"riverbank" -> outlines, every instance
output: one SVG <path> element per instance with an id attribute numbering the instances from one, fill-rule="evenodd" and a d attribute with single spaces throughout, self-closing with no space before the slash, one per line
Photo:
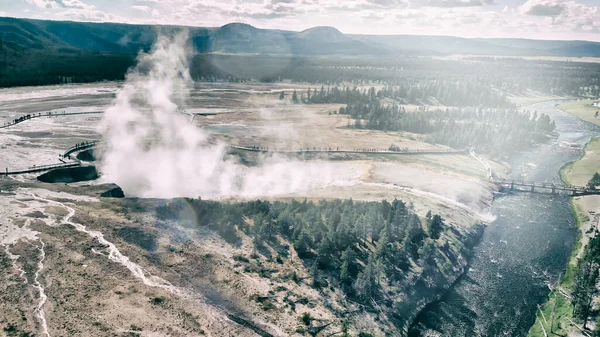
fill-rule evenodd
<path id="1" fill-rule="evenodd" d="M 579 328 L 574 326 L 570 321 L 574 321 L 572 314 L 573 310 L 569 296 L 573 283 L 573 276 L 576 269 L 577 263 L 589 241 L 590 236 L 598 225 L 600 218 L 600 196 L 595 195 L 591 196 L 577 197 L 571 199 L 570 203 L 578 228 L 577 243 L 571 255 L 563 277 L 562 277 L 558 286 L 552 285 L 553 291 L 548 295 L 548 300 L 536 314 L 536 321 L 530 330 L 528 336 L 532 337 L 545 336 L 551 332 L 561 335 L 570 336 L 580 336 Z M 564 166 L 560 171 L 560 176 L 564 183 L 580 186 L 585 186 L 594 173 L 600 168 L 600 138 L 595 138 L 586 144 L 582 157 L 578 160 Z M 575 112 L 572 110 L 566 112 L 579 116 L 583 110 L 579 109 Z M 581 104 L 571 106 L 581 108 Z"/>
<path id="2" fill-rule="evenodd" d="M 594 104 L 600 102 L 600 100 L 577 100 L 575 101 L 570 101 L 562 103 L 557 105 L 558 108 L 579 118 L 587 122 L 600 126 L 600 107 L 593 105 Z M 598 111 L 598 116 L 595 115 Z"/>

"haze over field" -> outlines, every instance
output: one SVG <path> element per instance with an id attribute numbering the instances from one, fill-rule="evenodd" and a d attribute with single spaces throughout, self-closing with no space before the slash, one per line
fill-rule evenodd
<path id="1" fill-rule="evenodd" d="M 331 163 L 298 161 L 275 156 L 266 158 L 255 167 L 246 167 L 237 162 L 235 158 L 226 156 L 226 144 L 210 144 L 206 133 L 191 123 L 190 116 L 179 111 L 188 98 L 189 91 L 188 86 L 192 85 L 187 66 L 188 53 L 186 52 L 187 32 L 181 32 L 171 37 L 161 36 L 148 54 L 140 53 L 137 66 L 128 73 L 126 82 L 116 94 L 115 102 L 105 113 L 100 127 L 107 144 L 101 167 L 105 181 L 118 183 L 128 196 L 167 198 L 171 197 L 236 198 L 267 197 L 304 191 L 336 183 L 347 183 L 354 178 L 361 172 L 348 172 L 348 166 Z"/>

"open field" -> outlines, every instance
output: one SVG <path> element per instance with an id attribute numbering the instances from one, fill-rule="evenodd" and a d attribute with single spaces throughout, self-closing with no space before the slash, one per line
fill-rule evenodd
<path id="1" fill-rule="evenodd" d="M 448 148 L 424 142 L 418 134 L 347 128 L 350 122 L 346 116 L 336 114 L 340 104 L 292 104 L 290 95 L 293 90 L 306 90 L 308 85 L 248 83 L 197 83 L 187 99 L 185 109 L 187 113 L 217 113 L 210 116 L 196 116 L 193 121 L 197 127 L 203 129 L 211 139 L 236 145 L 268 147 L 272 149 L 291 150 L 310 148 L 369 149 L 387 149 L 391 145 L 410 150 L 444 150 Z M 487 171 L 475 160 L 467 155 L 382 155 L 366 154 L 315 156 L 310 160 L 334 162 L 339 176 L 350 180 L 314 190 L 281 194 L 282 198 L 354 198 L 358 200 L 375 200 L 399 198 L 409 198 L 423 216 L 428 209 L 438 210 L 448 218 L 462 224 L 475 214 L 484 215 L 488 213 L 491 200 L 491 186 L 481 182 Z M 0 154 L 0 167 L 17 168 L 56 163 L 58 154 L 76 143 L 101 138 L 96 130 L 102 115 L 43 118 L 31 120 L 3 130 L 3 150 Z M 45 87 L 35 96 L 32 88 L 4 89 L 2 117 L 8 120 L 21 114 L 53 110 L 75 112 L 93 109 L 102 110 L 110 104 L 119 83 L 104 83 L 91 85 Z M 415 186 L 416 177 L 437 177 L 436 182 L 423 186 Z M 500 175 L 507 168 L 499 164 L 490 162 Z M 285 101 L 277 99 L 281 90 L 287 93 Z M 25 176 L 17 179 L 31 179 L 35 176 Z"/>
<path id="2" fill-rule="evenodd" d="M 569 62 L 592 63 L 600 63 L 600 57 L 582 57 L 560 56 L 526 56 L 522 55 L 518 56 L 500 55 L 491 55 L 487 56 L 482 56 L 497 59 L 516 59 L 531 60 L 552 61 Z M 457 60 L 461 60 L 475 58 L 481 58 L 481 55 L 467 54 L 455 54 L 443 57 L 438 57 L 442 59 Z"/>
<path id="3" fill-rule="evenodd" d="M 595 116 L 597 112 L 600 112 L 600 107 L 595 106 L 592 104 L 600 102 L 600 101 L 596 100 L 580 100 L 576 101 L 572 101 L 559 104 L 558 107 L 563 110 L 576 116 L 583 120 L 591 123 L 596 125 L 600 125 L 600 113 L 598 117 Z"/>
<path id="4" fill-rule="evenodd" d="M 584 150 L 585 154 L 581 159 L 564 167 L 561 173 L 562 179 L 568 184 L 579 186 L 585 186 L 595 173 L 600 171 L 600 138 L 597 138 L 590 141 L 586 146 Z"/>
<path id="5" fill-rule="evenodd" d="M 535 91 L 531 90 L 528 90 L 518 95 L 514 94 L 509 95 L 508 98 L 511 102 L 515 103 L 518 107 L 521 107 L 537 103 L 546 101 L 555 100 L 568 99 L 569 97 L 553 95 L 550 95 Z"/>

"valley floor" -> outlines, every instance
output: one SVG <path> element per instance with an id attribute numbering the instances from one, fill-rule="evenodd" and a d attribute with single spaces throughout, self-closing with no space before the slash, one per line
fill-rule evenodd
<path id="1" fill-rule="evenodd" d="M 290 249 L 289 257 L 277 260 L 278 253 L 273 250 L 270 258 L 255 253 L 247 236 L 239 246 L 232 246 L 209 230 L 198 232 L 176 223 L 166 226 L 143 209 L 153 209 L 162 201 L 135 198 L 119 200 L 97 198 L 107 187 L 100 182 L 69 184 L 46 184 L 38 182 L 33 174 L 11 177 L 0 176 L 0 277 L 0 327 L 11 333 L 32 333 L 42 335 L 168 335 L 251 336 L 258 333 L 264 336 L 302 335 L 305 331 L 322 327 L 325 336 L 342 330 L 345 319 L 339 313 L 358 311 L 362 306 L 351 301 L 335 287 L 317 290 L 310 286 L 310 271 Z M 277 99 L 281 90 L 306 90 L 307 85 L 244 83 L 200 83 L 192 91 L 186 113 L 216 112 L 211 116 L 196 116 L 192 121 L 208 133 L 211 140 L 237 145 L 290 149 L 325 147 L 349 149 L 386 149 L 393 144 L 404 149 L 443 150 L 447 147 L 426 143 L 417 134 L 351 129 L 346 117 L 335 113 L 339 104 L 305 105 Z M 438 214 L 458 232 L 469 231 L 473 225 L 488 220 L 494 187 L 486 181 L 486 167 L 468 154 L 436 155 L 383 155 L 366 153 L 353 155 L 330 155 L 303 159 L 334 163 L 341 180 L 330 185 L 256 197 L 271 200 L 353 199 L 358 201 L 405 200 L 424 221 L 428 211 Z M 56 163 L 59 154 L 76 143 L 101 138 L 96 129 L 101 115 L 40 118 L 1 130 L 0 166 L 14 168 Z M 48 111 L 84 111 L 105 109 L 113 98 L 119 83 L 90 84 L 3 90 L 0 123 L 24 114 Z M 380 316 L 372 312 L 362 312 L 354 322 L 355 331 L 371 331 L 380 336 L 390 332 L 389 322 L 376 321 Z M 443 291 L 462 273 L 467 261 L 460 248 L 459 261 L 446 261 L 438 284 L 427 285 Z M 413 311 L 430 301 L 437 299 L 437 295 L 411 304 Z M 156 246 L 146 247 L 144 239 L 148 235 L 159 238 Z M 254 164 L 264 160 L 246 153 L 240 157 Z M 507 170 L 507 166 L 487 160 L 499 174 Z M 463 243 L 455 237 L 452 243 L 461 248 Z"/>

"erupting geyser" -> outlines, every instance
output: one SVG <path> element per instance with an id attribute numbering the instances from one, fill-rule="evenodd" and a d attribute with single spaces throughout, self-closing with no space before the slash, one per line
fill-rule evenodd
<path id="1" fill-rule="evenodd" d="M 100 128 L 106 142 L 106 149 L 100 166 L 104 181 L 114 182 L 122 187 L 126 195 L 141 197 L 197 197 L 218 199 L 235 197 L 250 198 L 288 194 L 320 187 L 335 183 L 337 179 L 347 181 L 350 174 L 332 168 L 337 164 L 314 161 L 306 162 L 274 157 L 263 160 L 259 166 L 250 168 L 242 165 L 234 159 L 227 156 L 225 144 L 209 144 L 207 134 L 189 122 L 189 117 L 178 112 L 178 107 L 185 104 L 192 82 L 188 68 L 187 32 L 181 32 L 171 37 L 161 36 L 149 53 L 139 53 L 138 63 L 127 75 L 125 84 L 117 93 L 114 103 L 105 113 Z"/>

